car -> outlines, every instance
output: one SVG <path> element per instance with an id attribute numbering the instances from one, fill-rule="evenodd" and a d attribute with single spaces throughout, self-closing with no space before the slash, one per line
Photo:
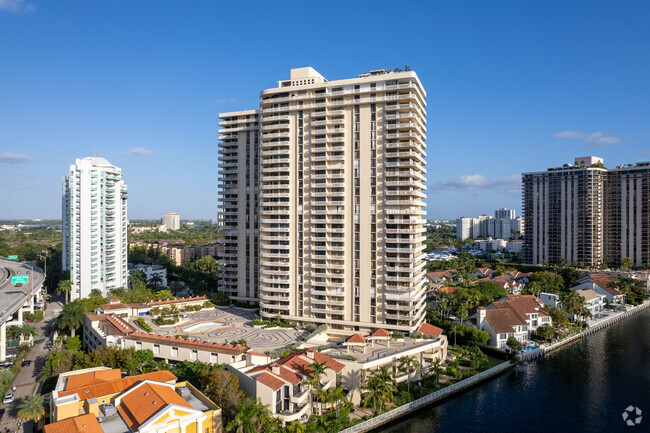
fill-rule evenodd
<path id="1" fill-rule="evenodd" d="M 10 393 L 5 395 L 2 402 L 6 404 L 6 403 L 10 403 L 14 401 L 14 394 Z"/>
<path id="2" fill-rule="evenodd" d="M 31 360 L 25 360 L 21 363 L 21 367 L 26 367 L 31 365 Z"/>
<path id="3" fill-rule="evenodd" d="M 17 283 L 16 282 L 15 287 L 22 287 L 22 283 Z"/>

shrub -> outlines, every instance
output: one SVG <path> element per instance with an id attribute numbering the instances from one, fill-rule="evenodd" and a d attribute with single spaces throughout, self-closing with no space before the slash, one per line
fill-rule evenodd
<path id="1" fill-rule="evenodd" d="M 140 327 L 141 327 L 148 332 L 153 332 L 153 330 L 150 325 L 148 325 L 144 319 L 144 318 L 139 317 L 136 321 Z"/>
<path id="2" fill-rule="evenodd" d="M 303 338 L 303 341 L 307 341 L 310 339 L 323 332 L 327 329 L 327 325 L 326 324 L 323 324 L 319 325 L 311 331 L 308 335 Z"/>
<path id="3" fill-rule="evenodd" d="M 229 296 L 222 292 L 216 292 L 212 297 L 212 303 L 219 306 L 228 306 L 230 305 L 230 301 Z M 208 302 L 207 300 L 206 303 Z"/>
<path id="4" fill-rule="evenodd" d="M 391 335 L 392 338 L 395 339 L 403 339 L 405 335 L 400 332 L 393 332 Z"/>
<path id="5" fill-rule="evenodd" d="M 189 305 L 184 308 L 184 309 L 186 312 L 190 312 L 199 311 L 203 308 L 201 305 Z"/>
<path id="6" fill-rule="evenodd" d="M 204 301 L 203 308 L 213 308 L 214 306 L 213 302 L 207 301 L 205 303 Z"/>
<path id="7" fill-rule="evenodd" d="M 256 326 L 261 326 L 268 325 L 268 322 L 258 318 L 254 319 L 253 318 L 252 324 Z"/>

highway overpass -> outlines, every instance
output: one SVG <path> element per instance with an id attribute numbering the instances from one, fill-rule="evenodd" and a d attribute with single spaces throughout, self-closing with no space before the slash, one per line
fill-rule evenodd
<path id="1" fill-rule="evenodd" d="M 42 289 L 45 277 L 45 273 L 33 263 L 29 262 L 16 262 L 0 258 L 0 362 L 6 360 L 6 346 L 7 342 L 6 333 L 7 326 L 18 325 L 22 324 L 23 320 L 23 313 L 28 312 L 33 313 L 35 305 L 42 302 L 44 298 L 44 294 Z M 16 284 L 12 283 L 12 277 L 27 277 L 28 283 Z"/>

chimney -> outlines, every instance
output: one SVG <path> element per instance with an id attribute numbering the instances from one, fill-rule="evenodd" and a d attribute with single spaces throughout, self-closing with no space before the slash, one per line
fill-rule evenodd
<path id="1" fill-rule="evenodd" d="M 484 328 L 484 323 L 486 316 L 486 311 L 485 307 L 482 306 L 478 308 L 478 326 L 482 331 Z"/>
<path id="2" fill-rule="evenodd" d="M 306 352 L 307 357 L 310 359 L 314 359 L 314 354 L 313 350 L 310 350 Z"/>
<path id="3" fill-rule="evenodd" d="M 276 375 L 279 375 L 280 373 L 280 367 L 277 363 L 273 363 L 271 367 L 272 369 L 272 373 Z"/>

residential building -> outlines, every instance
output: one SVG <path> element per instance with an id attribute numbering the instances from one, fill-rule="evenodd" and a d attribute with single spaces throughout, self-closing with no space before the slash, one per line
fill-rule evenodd
<path id="1" fill-rule="evenodd" d="M 516 218 L 516 211 L 514 210 L 509 209 L 505 208 L 503 208 L 495 210 L 495 214 L 494 218 L 497 219 L 509 219 L 511 220 Z"/>
<path id="2" fill-rule="evenodd" d="M 162 216 L 161 224 L 167 228 L 169 230 L 179 230 L 180 228 L 180 217 L 178 213 L 167 213 Z"/>
<path id="3" fill-rule="evenodd" d="M 590 289 L 599 294 L 605 296 L 605 302 L 616 304 L 625 304 L 625 295 L 614 287 L 612 286 L 617 282 L 617 278 L 603 273 L 592 273 L 585 277 L 576 280 L 570 288 L 575 291 L 582 289 Z"/>
<path id="4" fill-rule="evenodd" d="M 506 247 L 505 248 L 506 252 L 510 253 L 511 254 L 516 253 L 521 254 L 523 251 L 523 247 L 524 241 L 522 240 L 511 240 L 506 243 Z"/>
<path id="5" fill-rule="evenodd" d="M 473 238 L 472 233 L 473 235 L 473 218 L 462 217 L 457 220 L 456 227 L 456 237 L 462 240 L 470 238 Z"/>
<path id="6" fill-rule="evenodd" d="M 523 209 L 526 226 L 524 238 L 524 260 L 531 264 L 552 263 L 571 263 L 584 266 L 598 266 L 604 263 L 621 264 L 628 256 L 636 266 L 649 266 L 650 259 L 650 161 L 606 170 L 602 158 L 592 157 L 575 158 L 575 164 L 568 164 L 542 172 L 522 174 L 523 190 Z"/>
<path id="7" fill-rule="evenodd" d="M 512 239 L 513 237 L 520 236 L 523 232 L 523 218 L 492 218 L 485 214 L 474 218 L 461 217 L 456 221 L 456 234 L 457 238 L 464 239 L 470 238 L 475 239 L 487 237 L 506 239 Z M 503 209 L 495 211 L 495 215 L 514 215 L 514 210 Z"/>
<path id="8" fill-rule="evenodd" d="M 476 248 L 486 252 L 501 251 L 505 249 L 507 245 L 507 241 L 503 239 L 495 239 L 489 238 L 486 240 L 476 240 L 474 243 L 474 248 Z"/>
<path id="9" fill-rule="evenodd" d="M 106 296 L 111 289 L 127 286 L 128 277 L 127 264 L 128 245 L 127 240 L 127 187 L 123 180 L 121 169 L 109 163 L 106 159 L 97 157 L 89 157 L 77 160 L 75 164 L 70 166 L 69 174 L 63 178 L 62 210 L 62 268 L 70 272 L 71 289 L 69 297 L 73 300 L 88 297 L 92 290 L 99 290 Z"/>
<path id="10" fill-rule="evenodd" d="M 538 298 L 532 295 L 509 295 L 485 307 L 479 307 L 476 313 L 470 317 L 470 322 L 475 323 L 478 328 L 487 332 L 490 336 L 489 345 L 503 350 L 507 348 L 506 344 L 508 337 L 513 337 L 522 343 L 530 339 L 530 332 L 545 324 L 552 324 L 550 315 L 545 311 L 543 302 Z"/>
<path id="11" fill-rule="evenodd" d="M 260 399 L 263 404 L 268 407 L 273 415 L 281 419 L 284 426 L 296 420 L 303 422 L 307 421 L 310 415 L 317 412 L 316 407 L 313 403 L 313 393 L 309 371 L 311 366 L 315 361 L 325 364 L 327 368 L 320 378 L 320 388 L 325 390 L 339 386 L 339 375 L 344 367 L 342 363 L 320 352 L 310 349 L 301 351 L 296 352 L 266 365 L 250 365 L 245 362 L 227 365 L 226 368 L 237 376 L 239 380 L 240 388 L 249 396 L 255 399 Z"/>
<path id="12" fill-rule="evenodd" d="M 219 222 L 222 232 L 222 239 L 220 240 L 219 261 L 223 264 L 221 276 L 220 291 L 226 292 L 233 300 L 249 302 L 259 302 L 259 222 L 258 217 L 259 191 L 259 110 L 243 111 L 219 114 L 221 130 L 219 154 L 220 168 L 219 196 L 220 200 Z"/>
<path id="13" fill-rule="evenodd" d="M 46 408 L 45 421 L 45 433 L 216 433 L 222 431 L 221 409 L 188 382 L 176 382 L 177 378 L 170 372 L 165 370 L 133 376 L 122 377 L 120 369 L 112 369 L 105 367 L 94 367 L 60 374 L 54 391 L 45 396 L 50 406 Z"/>
<path id="14" fill-rule="evenodd" d="M 155 275 L 160 281 L 159 285 L 163 287 L 167 287 L 167 269 L 160 265 L 153 265 L 137 264 L 129 268 L 129 273 L 138 272 L 142 272 L 145 278 L 145 282 L 150 282 Z"/>
<path id="15" fill-rule="evenodd" d="M 158 231 L 163 233 L 167 232 L 167 227 L 163 225 L 158 225 L 156 226 L 129 226 L 128 230 L 130 234 L 138 234 L 151 231 Z"/>
<path id="16" fill-rule="evenodd" d="M 260 110 L 222 114 L 221 154 L 230 158 L 221 175 L 222 224 L 224 228 L 224 278 L 229 280 L 229 292 L 246 300 L 259 300 L 263 319 L 282 315 L 290 320 L 328 323 L 328 332 L 343 334 L 382 327 L 394 330 L 413 331 L 424 321 L 424 201 L 426 120 L 425 93 L 415 72 L 373 71 L 354 79 L 328 81 L 311 67 L 290 70 L 290 79 L 279 81 L 278 87 L 261 91 Z M 259 155 L 255 156 L 255 149 L 245 150 L 246 135 L 237 128 L 256 129 L 259 121 Z M 255 291 L 255 264 L 259 266 L 258 295 Z M 256 162 L 260 183 L 256 185 Z M 259 195 L 252 194 L 258 185 Z"/>
<path id="17" fill-rule="evenodd" d="M 605 295 L 600 294 L 593 290 L 589 289 L 580 289 L 575 291 L 579 295 L 584 299 L 584 305 L 589 311 L 593 317 L 604 308 L 605 304 Z"/>

